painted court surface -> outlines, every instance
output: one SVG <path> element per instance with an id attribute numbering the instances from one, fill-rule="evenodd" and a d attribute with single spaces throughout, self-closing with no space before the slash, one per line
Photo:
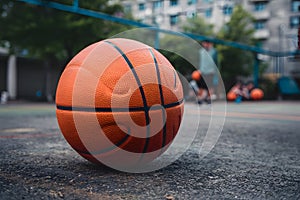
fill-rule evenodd
<path id="1" fill-rule="evenodd" d="M 55 118 L 55 104 L 12 103 L 0 106 L 0 199 L 88 199 L 246 199 L 300 199 L 300 102 L 244 102 L 240 104 L 231 103 L 227 104 L 227 115 L 223 131 L 213 150 L 203 159 L 199 159 L 198 154 L 202 141 L 198 137 L 187 152 L 174 163 L 163 169 L 154 172 L 143 174 L 132 174 L 116 171 L 104 166 L 97 166 L 81 158 L 66 142 L 60 132 Z M 210 118 L 210 107 L 203 104 L 199 133 L 205 132 Z M 185 109 L 187 120 L 195 120 L 197 114 L 196 109 L 198 105 L 191 103 L 187 103 Z M 214 115 L 218 120 L 222 115 L 220 105 L 215 103 L 216 111 Z M 189 125 L 185 124 L 182 128 L 185 134 L 191 131 Z"/>

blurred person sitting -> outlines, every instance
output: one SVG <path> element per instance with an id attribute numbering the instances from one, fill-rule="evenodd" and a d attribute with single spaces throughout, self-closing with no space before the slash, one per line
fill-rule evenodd
<path id="1" fill-rule="evenodd" d="M 230 96 L 230 100 L 229 98 L 228 100 L 234 101 L 238 103 L 242 101 L 243 93 L 243 83 L 241 81 L 237 81 L 229 91 L 227 95 L 228 96 Z"/>
<path id="2" fill-rule="evenodd" d="M 254 84 L 252 81 L 249 81 L 249 82 L 243 85 L 242 88 L 242 92 L 241 97 L 242 95 L 242 100 L 250 100 L 251 98 L 251 96 L 250 95 L 252 90 L 255 89 Z"/>
<path id="3" fill-rule="evenodd" d="M 202 77 L 204 77 L 207 93 L 208 94 L 207 99 L 208 101 L 215 100 L 216 98 L 215 89 L 214 89 L 218 83 L 217 77 L 216 66 L 215 68 L 217 61 L 217 52 L 212 43 L 208 41 L 204 41 L 201 43 L 203 48 L 199 50 L 200 56 L 199 69 L 201 72 Z"/>
<path id="4" fill-rule="evenodd" d="M 190 85 L 193 90 L 195 93 L 197 97 L 197 102 L 198 104 L 202 104 L 204 102 L 209 103 L 207 104 L 211 103 L 208 92 L 208 88 L 207 85 L 204 80 L 201 74 L 200 70 L 195 70 L 192 74 L 192 80 L 190 81 Z"/>

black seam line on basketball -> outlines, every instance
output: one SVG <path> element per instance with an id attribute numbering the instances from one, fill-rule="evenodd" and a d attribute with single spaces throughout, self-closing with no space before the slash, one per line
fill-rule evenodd
<path id="1" fill-rule="evenodd" d="M 71 111 L 91 112 L 136 112 L 140 111 L 145 112 L 145 111 L 144 107 L 137 107 L 121 108 L 117 108 L 99 107 L 94 108 L 84 107 L 79 107 L 65 106 L 57 105 L 56 107 L 58 110 Z M 168 104 L 164 105 L 154 105 L 146 109 L 149 110 L 161 110 L 161 106 L 165 108 L 165 109 L 174 107 L 182 104 L 183 102 L 183 98 L 182 100 Z"/>
<path id="2" fill-rule="evenodd" d="M 138 76 L 132 64 L 128 58 L 125 54 L 118 46 L 113 43 L 109 41 L 104 41 L 114 47 L 122 56 L 125 60 L 130 68 L 133 74 L 138 85 L 143 102 L 145 115 L 146 122 L 146 126 L 147 125 L 149 125 L 150 121 L 150 119 L 148 107 L 146 98 L 145 93 L 142 86 L 141 81 L 140 81 Z M 149 141 L 150 131 L 150 127 L 148 126 L 146 128 L 146 144 L 144 145 L 147 145 Z M 144 150 L 143 153 L 145 153 Z M 146 146 L 145 148 L 147 148 Z"/>
<path id="3" fill-rule="evenodd" d="M 118 142 L 110 147 L 108 147 L 104 149 L 96 151 L 88 151 L 80 150 L 76 148 L 73 148 L 78 152 L 84 154 L 86 154 L 94 156 L 101 154 L 103 154 L 113 150 L 117 148 L 120 148 L 121 145 L 125 143 L 128 139 L 130 135 L 130 129 L 128 129 L 128 130 L 125 137 L 123 138 Z"/>
<path id="4" fill-rule="evenodd" d="M 154 61 L 157 75 L 158 86 L 159 88 L 160 98 L 162 106 L 164 106 L 164 98 L 162 88 L 161 82 L 160 71 L 158 65 L 157 60 L 151 48 L 149 49 L 152 57 Z M 163 132 L 162 145 L 162 149 L 165 145 L 166 141 L 166 116 L 164 111 L 162 109 L 162 112 L 163 122 L 165 122 L 163 128 Z"/>

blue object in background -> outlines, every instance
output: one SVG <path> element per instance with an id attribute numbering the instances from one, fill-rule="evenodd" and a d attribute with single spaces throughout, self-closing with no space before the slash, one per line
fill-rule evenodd
<path id="1" fill-rule="evenodd" d="M 242 101 L 242 96 L 237 96 L 237 98 L 235 100 L 236 103 L 241 103 Z"/>
<path id="2" fill-rule="evenodd" d="M 38 98 L 42 97 L 42 93 L 39 89 L 37 92 L 36 90 L 36 95 Z"/>
<path id="3" fill-rule="evenodd" d="M 296 82 L 293 78 L 285 76 L 283 77 L 282 77 L 278 79 L 278 83 L 279 89 L 281 94 L 287 95 L 291 95 L 300 94 L 300 90 Z"/>

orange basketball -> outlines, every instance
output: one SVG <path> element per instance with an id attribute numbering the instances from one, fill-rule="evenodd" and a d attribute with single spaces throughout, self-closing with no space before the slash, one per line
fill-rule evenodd
<path id="1" fill-rule="evenodd" d="M 264 94 L 262 90 L 258 88 L 254 89 L 253 89 L 250 94 L 251 99 L 256 100 L 261 100 L 263 98 Z"/>
<path id="2" fill-rule="evenodd" d="M 97 163 L 130 164 L 150 161 L 165 151 L 176 135 L 181 122 L 183 111 L 183 92 L 180 80 L 174 68 L 164 56 L 151 47 L 133 40 L 117 38 L 104 40 L 93 44 L 87 47 L 80 52 L 69 62 L 61 76 L 58 84 L 56 96 L 56 113 L 60 129 L 68 143 L 82 156 L 90 161 Z M 152 152 L 149 158 L 145 155 Z"/>
<path id="3" fill-rule="evenodd" d="M 234 101 L 237 97 L 237 95 L 233 92 L 228 92 L 227 95 L 227 100 L 230 101 Z"/>
<path id="4" fill-rule="evenodd" d="M 198 70 L 194 70 L 196 71 L 193 71 L 192 75 L 192 79 L 196 81 L 199 81 L 201 77 L 201 72 Z"/>

